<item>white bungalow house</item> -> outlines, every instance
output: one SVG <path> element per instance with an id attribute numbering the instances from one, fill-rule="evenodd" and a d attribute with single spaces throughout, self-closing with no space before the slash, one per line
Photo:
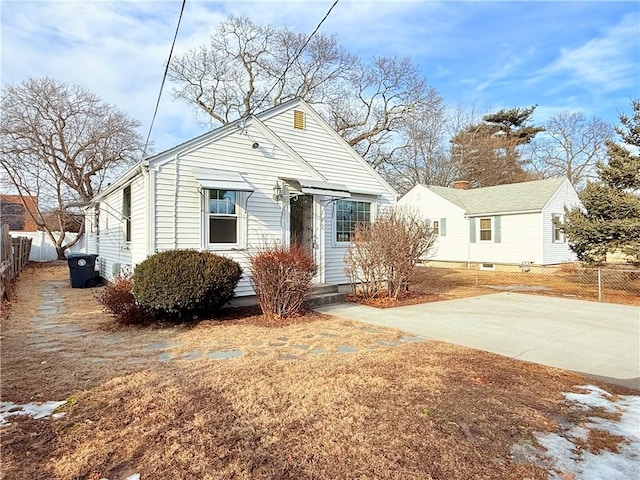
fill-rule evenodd
<path id="1" fill-rule="evenodd" d="M 431 262 L 449 262 L 493 270 L 496 264 L 545 265 L 574 261 L 576 257 L 569 248 L 564 233 L 554 224 L 554 218 L 563 219 L 564 208 L 579 205 L 580 201 L 574 188 L 566 178 L 551 178 L 543 180 L 471 189 L 468 182 L 454 182 L 454 188 L 435 186 L 416 185 L 399 200 L 398 205 L 404 205 L 415 209 L 424 217 L 429 219 L 439 232 L 434 252 L 430 258 Z"/>
<path id="2" fill-rule="evenodd" d="M 247 276 L 249 270 L 247 255 L 252 249 L 277 242 L 289 244 L 296 239 L 312 252 L 319 268 L 315 281 L 319 283 L 346 284 L 344 256 L 355 225 L 358 221 L 372 221 L 381 207 L 395 205 L 398 193 L 303 100 L 295 99 L 256 115 L 241 119 L 188 141 L 142 161 L 95 197 L 87 210 L 88 252 L 99 254 L 100 275 L 109 280 L 132 269 L 152 253 L 172 249 L 192 249 L 207 250 L 232 258 L 240 263 L 245 273 L 236 290 L 237 296 L 254 294 Z"/>

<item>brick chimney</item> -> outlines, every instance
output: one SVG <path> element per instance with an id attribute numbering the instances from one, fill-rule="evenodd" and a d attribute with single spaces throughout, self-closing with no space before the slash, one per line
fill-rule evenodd
<path id="1" fill-rule="evenodd" d="M 453 188 L 455 189 L 459 189 L 466 190 L 470 188 L 470 186 L 469 181 L 459 180 L 453 182 Z"/>

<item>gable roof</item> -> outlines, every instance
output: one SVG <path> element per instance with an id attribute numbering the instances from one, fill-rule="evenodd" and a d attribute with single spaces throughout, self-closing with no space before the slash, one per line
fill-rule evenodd
<path id="1" fill-rule="evenodd" d="M 457 206 L 465 210 L 466 214 L 472 216 L 501 213 L 535 211 L 541 211 L 555 193 L 567 179 L 560 177 L 548 179 L 464 190 L 437 186 L 427 186 L 428 189 Z"/>
<path id="2" fill-rule="evenodd" d="M 312 115 L 335 139 L 343 145 L 348 153 L 373 176 L 377 179 L 384 188 L 396 198 L 398 194 L 388 182 L 333 129 L 307 102 L 300 98 L 294 98 L 279 105 L 249 116 L 240 118 L 236 120 L 176 145 L 136 163 L 133 167 L 93 198 L 92 203 L 100 200 L 125 184 L 141 173 L 145 167 L 150 168 L 159 166 L 174 159 L 176 155 L 183 155 L 190 151 L 211 143 L 238 130 L 242 130 L 252 125 L 279 147 L 314 180 L 326 181 L 323 175 L 316 170 L 313 166 L 266 125 L 264 121 L 285 111 L 296 107 L 301 108 L 308 114 Z"/>

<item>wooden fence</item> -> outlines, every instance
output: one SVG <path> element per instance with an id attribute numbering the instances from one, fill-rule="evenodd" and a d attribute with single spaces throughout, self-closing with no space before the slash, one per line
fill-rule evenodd
<path id="1" fill-rule="evenodd" d="M 0 303 L 4 302 L 8 297 L 10 285 L 14 282 L 18 275 L 24 268 L 28 262 L 32 239 L 24 237 L 11 237 L 9 230 L 9 226 L 5 224 L 2 228 L 0 239 Z"/>

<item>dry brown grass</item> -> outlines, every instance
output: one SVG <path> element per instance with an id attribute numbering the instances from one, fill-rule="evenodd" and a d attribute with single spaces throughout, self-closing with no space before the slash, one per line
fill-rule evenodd
<path id="1" fill-rule="evenodd" d="M 587 381 L 576 374 L 437 342 L 421 342 L 388 347 L 380 343 L 399 339 L 399 332 L 319 315 L 304 317 L 281 327 L 260 325 L 260 316 L 206 321 L 184 327 L 118 327 L 100 308 L 90 290 L 72 289 L 57 282 L 56 290 L 64 300 L 65 313 L 57 315 L 61 323 L 82 326 L 87 332 L 83 337 L 57 338 L 64 348 L 60 352 L 44 353 L 30 343 L 34 330 L 29 318 L 37 314 L 41 281 L 60 282 L 66 278 L 66 266 L 29 267 L 21 276 L 10 316 L 2 320 L 2 399 L 17 402 L 71 399 L 65 418 L 55 421 L 18 418 L 2 430 L 2 479 L 119 479 L 138 471 L 144 479 L 310 478 L 485 479 L 525 478 L 546 479 L 548 473 L 539 466 L 512 458 L 510 448 L 517 442 L 533 442 L 532 431 L 554 431 L 561 420 L 581 421 L 583 413 L 571 411 L 561 401 L 561 393 Z M 211 349 L 242 349 L 243 356 L 229 360 L 183 360 L 183 353 Z M 160 341 L 178 345 L 169 349 L 177 360 L 162 363 L 149 345 Z M 358 353 L 339 353 L 339 346 L 357 347 Z M 307 350 L 320 349 L 325 353 L 312 355 Z"/>
<path id="2" fill-rule="evenodd" d="M 466 270 L 446 268 L 421 267 L 416 270 L 411 290 L 435 296 L 435 300 L 456 298 L 493 293 L 501 289 L 508 290 L 515 287 L 532 294 L 562 296 L 594 301 L 598 301 L 598 290 L 594 272 L 586 272 L 571 268 L 567 270 L 560 269 L 546 273 Z M 640 306 L 640 274 L 627 281 L 622 276 L 614 277 L 615 269 L 605 275 L 604 300 L 605 302 Z M 612 277 L 619 281 L 613 284 L 607 283 L 607 279 Z"/>

